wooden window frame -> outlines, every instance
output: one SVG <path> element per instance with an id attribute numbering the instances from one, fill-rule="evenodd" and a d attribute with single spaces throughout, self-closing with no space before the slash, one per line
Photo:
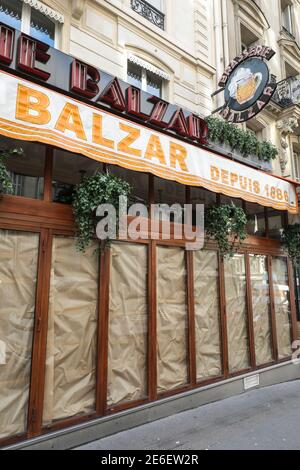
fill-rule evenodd
<path id="1" fill-rule="evenodd" d="M 55 235 L 74 236 L 74 224 L 71 206 L 52 202 L 53 147 L 47 146 L 44 179 L 44 200 L 29 199 L 19 196 L 4 195 L 0 203 L 0 229 L 15 230 L 39 233 L 40 240 L 36 302 L 32 355 L 31 378 L 28 412 L 28 428 L 26 433 L 18 436 L 10 436 L 0 441 L 0 446 L 8 445 L 44 434 L 125 410 L 194 389 L 200 389 L 205 385 L 221 382 L 228 378 L 240 376 L 249 371 L 258 371 L 268 366 L 289 361 L 290 357 L 279 361 L 277 341 L 272 270 L 272 256 L 280 256 L 287 259 L 290 289 L 291 317 L 291 331 L 293 341 L 297 339 L 297 324 L 294 280 L 292 263 L 284 253 L 279 242 L 271 239 L 249 236 L 239 249 L 239 253 L 245 255 L 247 292 L 246 297 L 248 316 L 248 336 L 250 343 L 251 368 L 234 374 L 229 374 L 224 262 L 214 241 L 207 241 L 204 248 L 218 252 L 219 270 L 220 332 L 221 344 L 222 376 L 199 382 L 196 378 L 195 306 L 194 285 L 193 252 L 186 252 L 186 275 L 188 327 L 188 361 L 189 381 L 184 387 L 163 394 L 157 395 L 157 255 L 157 246 L 170 246 L 185 247 L 185 241 L 144 240 L 139 242 L 123 241 L 123 243 L 142 243 L 148 246 L 148 373 L 148 395 L 146 399 L 107 408 L 107 391 L 109 304 L 110 250 L 101 250 L 99 257 L 100 269 L 98 287 L 97 377 L 95 390 L 96 402 L 95 412 L 59 421 L 47 426 L 42 426 L 48 316 L 52 247 L 52 240 Z M 255 359 L 251 284 L 249 258 L 250 254 L 267 255 L 271 309 L 272 343 L 275 358 L 272 363 L 257 367 Z M 154 204 L 155 184 L 155 177 L 149 174 L 149 205 Z M 186 188 L 186 203 L 190 202 L 190 187 Z M 268 210 L 266 209 L 266 223 L 268 220 Z M 216 201 L 220 201 L 219 194 Z"/>

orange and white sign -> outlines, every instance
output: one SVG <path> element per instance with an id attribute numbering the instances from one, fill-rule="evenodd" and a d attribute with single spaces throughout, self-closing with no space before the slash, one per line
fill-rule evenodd
<path id="1" fill-rule="evenodd" d="M 176 181 L 182 184 L 203 187 L 209 190 L 281 210 L 287 210 L 292 213 L 298 213 L 298 200 L 295 187 L 292 183 L 232 161 L 201 148 L 184 142 L 112 114 L 68 97 L 64 95 L 0 71 L 0 134 L 13 138 L 40 142 L 56 146 L 78 154 L 106 163 L 118 165 L 131 170 L 151 173 L 159 177 Z"/>

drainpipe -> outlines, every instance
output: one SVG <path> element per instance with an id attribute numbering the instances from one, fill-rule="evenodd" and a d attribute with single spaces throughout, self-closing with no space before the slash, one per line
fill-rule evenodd
<path id="1" fill-rule="evenodd" d="M 227 4 L 227 0 L 222 0 L 222 23 L 223 37 L 224 57 L 225 66 L 226 68 L 229 63 L 229 49 L 228 28 L 228 19 Z"/>
<path id="2" fill-rule="evenodd" d="M 223 56 L 222 35 L 221 12 L 221 0 L 214 0 L 213 7 L 214 5 L 214 26 L 215 48 L 215 53 L 216 75 L 216 87 L 221 77 L 223 72 L 222 61 Z M 216 98 L 216 103 L 218 107 L 221 105 L 221 97 L 219 93 Z"/>

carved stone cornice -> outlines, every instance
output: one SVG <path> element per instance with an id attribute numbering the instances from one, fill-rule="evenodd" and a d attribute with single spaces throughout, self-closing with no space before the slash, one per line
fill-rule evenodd
<path id="1" fill-rule="evenodd" d="M 273 101 L 271 100 L 266 107 L 265 110 L 266 111 L 275 119 L 277 119 L 281 117 L 283 112 L 282 107 L 278 105 Z"/>

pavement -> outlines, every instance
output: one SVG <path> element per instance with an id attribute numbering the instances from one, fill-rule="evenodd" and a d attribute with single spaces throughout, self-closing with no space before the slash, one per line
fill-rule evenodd
<path id="1" fill-rule="evenodd" d="M 78 448 L 84 450 L 199 450 L 300 450 L 300 380 L 248 392 L 244 394 L 188 411 L 111 436 Z"/>

